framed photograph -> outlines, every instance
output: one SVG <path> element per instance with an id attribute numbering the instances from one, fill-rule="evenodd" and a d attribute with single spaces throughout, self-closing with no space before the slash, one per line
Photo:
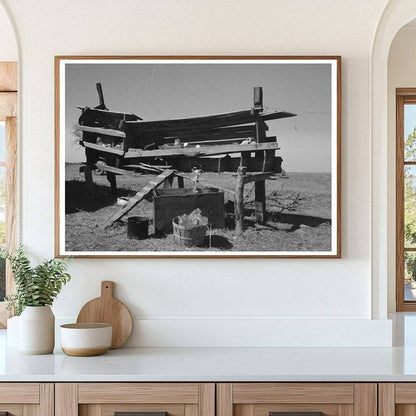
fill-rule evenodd
<path id="1" fill-rule="evenodd" d="M 100 257 L 340 257 L 341 111 L 341 58 L 337 56 L 278 57 L 272 56 L 182 56 L 170 57 L 56 56 L 55 61 L 56 204 L 55 215 L 55 256 Z"/>

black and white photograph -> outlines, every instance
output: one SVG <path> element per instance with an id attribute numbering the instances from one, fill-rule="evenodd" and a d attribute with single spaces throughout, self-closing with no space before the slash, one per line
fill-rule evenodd
<path id="1" fill-rule="evenodd" d="M 63 57 L 55 57 L 56 81 L 56 256 L 110 257 L 340 257 L 340 57 L 116 57 Z"/>

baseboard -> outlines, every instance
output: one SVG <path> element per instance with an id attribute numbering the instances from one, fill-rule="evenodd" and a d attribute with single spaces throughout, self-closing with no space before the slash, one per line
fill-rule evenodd
<path id="1" fill-rule="evenodd" d="M 180 319 L 160 318 L 156 319 L 141 317 L 134 320 L 133 334 L 125 347 L 392 347 L 392 321 L 388 320 L 353 319 L 225 319 L 194 319 Z M 75 321 L 70 317 L 57 317 L 57 324 Z"/>

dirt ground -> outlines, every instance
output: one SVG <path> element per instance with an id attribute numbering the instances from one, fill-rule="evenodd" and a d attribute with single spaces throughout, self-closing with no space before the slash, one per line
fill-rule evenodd
<path id="1" fill-rule="evenodd" d="M 234 220 L 230 203 L 226 219 L 226 229 L 211 230 L 211 235 L 206 237 L 203 246 L 199 248 L 186 249 L 175 244 L 172 234 L 162 236 L 154 235 L 152 222 L 153 212 L 152 200 L 145 200 L 138 204 L 128 215 L 136 215 L 148 217 L 150 221 L 149 238 L 142 240 L 128 239 L 125 219 L 109 228 L 104 228 L 103 224 L 120 209 L 111 193 L 106 176 L 94 175 L 94 181 L 96 185 L 96 196 L 93 203 L 86 202 L 84 175 L 79 172 L 80 164 L 66 164 L 66 175 L 65 238 L 67 251 L 93 251 L 97 252 L 116 251 L 138 251 L 142 252 L 175 251 L 203 251 L 222 252 L 245 251 L 261 252 L 268 251 L 329 251 L 331 247 L 331 173 L 287 173 L 287 177 L 266 181 L 267 221 L 263 224 L 256 224 L 253 215 L 254 184 L 245 185 L 246 215 L 244 222 L 245 230 L 242 235 L 237 236 L 234 229 Z M 118 197 L 129 197 L 133 195 L 154 179 L 155 175 L 141 175 L 137 177 L 117 176 Z M 212 184 L 232 191 L 235 187 L 235 177 L 230 174 L 202 173 L 200 182 Z M 225 192 L 225 202 L 232 199 L 232 194 Z M 186 179 L 185 186 L 193 186 Z"/>

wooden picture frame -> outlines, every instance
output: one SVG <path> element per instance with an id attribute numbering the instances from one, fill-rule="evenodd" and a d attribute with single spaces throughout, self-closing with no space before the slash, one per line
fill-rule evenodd
<path id="1" fill-rule="evenodd" d="M 60 257 L 70 255 L 78 257 L 197 258 L 339 258 L 341 254 L 341 57 L 335 56 L 55 56 L 55 256 Z M 196 246 L 199 230 L 190 230 L 179 213 L 188 214 L 197 207 L 202 209 L 202 216 L 190 219 L 201 223 L 207 235 L 199 239 L 202 246 Z M 224 207 L 215 197 L 224 198 Z"/>

